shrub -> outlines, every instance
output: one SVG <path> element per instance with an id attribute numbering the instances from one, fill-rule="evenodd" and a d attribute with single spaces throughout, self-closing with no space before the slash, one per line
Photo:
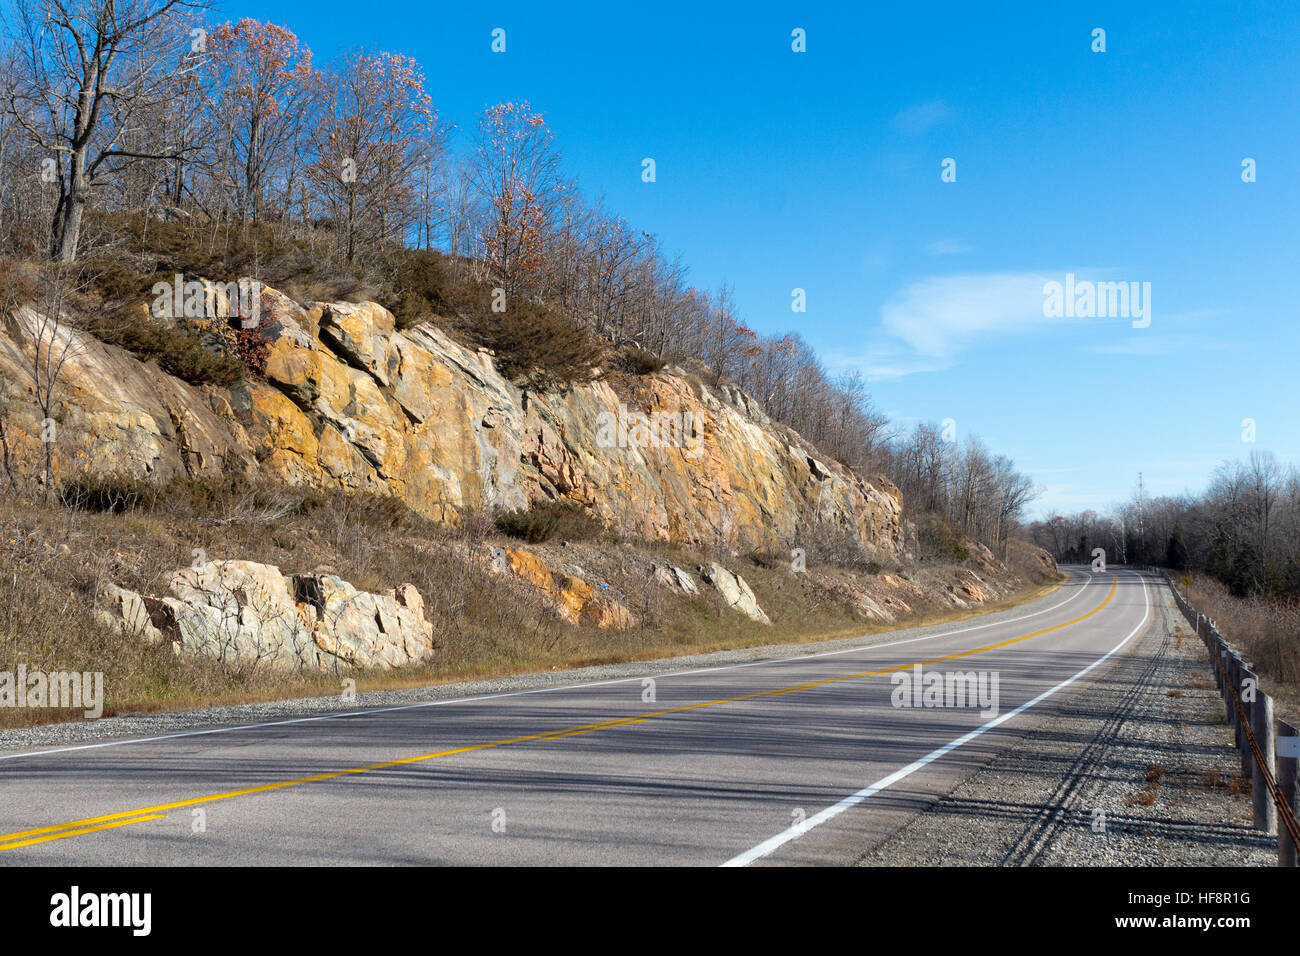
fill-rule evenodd
<path id="1" fill-rule="evenodd" d="M 521 509 L 502 513 L 496 519 L 495 526 L 502 533 L 529 543 L 540 543 L 556 537 L 576 540 L 595 537 L 602 530 L 600 524 L 579 507 L 568 502 L 551 501 L 526 509 Z"/>
<path id="2" fill-rule="evenodd" d="M 386 280 L 380 303 L 394 315 L 397 329 L 403 330 L 448 309 L 454 297 L 442 254 L 431 250 L 398 250 L 385 257 Z"/>
<path id="3" fill-rule="evenodd" d="M 277 222 L 214 222 L 182 215 L 164 219 L 150 211 L 110 212 L 95 210 L 88 213 L 87 229 L 97 240 L 95 244 L 109 249 L 119 267 L 110 269 L 100 282 L 100 292 L 110 299 L 123 285 L 121 272 L 134 273 L 142 280 L 152 275 L 170 282 L 175 273 L 227 283 L 249 275 L 290 294 L 291 290 L 312 290 L 320 295 L 295 294 L 301 300 L 312 298 L 345 299 L 359 293 L 363 299 L 375 297 L 362 268 L 339 263 L 335 238 L 328 230 L 311 231 Z M 154 279 L 144 282 L 146 291 Z"/>
<path id="4" fill-rule="evenodd" d="M 790 546 L 805 548 L 807 562 L 873 574 L 879 573 L 881 567 L 855 531 L 834 521 L 822 518 L 818 520 Z"/>
<path id="5" fill-rule="evenodd" d="M 157 495 L 156 489 L 146 480 L 125 473 L 100 474 L 84 473 L 62 484 L 60 491 L 60 499 L 65 506 L 93 511 L 119 513 L 129 510 L 153 508 Z"/>
<path id="6" fill-rule="evenodd" d="M 923 513 L 916 518 L 918 544 L 923 557 L 935 557 L 965 561 L 971 556 L 964 538 L 954 530 L 945 518 L 940 515 L 932 513 Z"/>
<path id="7" fill-rule="evenodd" d="M 206 348 L 202 331 L 190 327 L 170 328 L 145 317 L 118 314 L 101 318 L 92 323 L 90 330 L 100 340 L 126 349 L 145 361 L 153 360 L 166 372 L 194 385 L 212 384 L 226 386 L 236 383 L 243 377 L 245 367 L 239 356 L 227 354 Z"/>
<path id="8" fill-rule="evenodd" d="M 630 346 L 621 350 L 618 357 L 618 364 L 623 370 L 635 375 L 648 375 L 660 371 L 667 364 L 666 360 L 647 350 L 634 346 Z"/>
<path id="9" fill-rule="evenodd" d="M 591 379 L 606 357 L 604 346 L 597 338 L 546 305 L 516 296 L 508 298 L 507 312 L 493 312 L 494 289 L 490 283 L 455 278 L 449 258 L 433 250 L 393 250 L 384 257 L 384 289 L 378 301 L 394 314 L 398 329 L 405 329 L 439 315 L 445 316 L 447 329 L 471 347 L 486 347 L 495 353 L 499 370 L 506 376 L 544 386 Z M 647 368 L 658 360 L 646 353 L 640 362 Z"/>
<path id="10" fill-rule="evenodd" d="M 36 301 L 39 294 L 39 288 L 33 277 L 32 270 L 25 269 L 18 261 L 0 257 L 0 310 Z"/>
<path id="11" fill-rule="evenodd" d="M 267 347 L 252 330 L 217 328 L 188 323 L 173 327 L 153 320 L 149 311 L 154 281 L 173 281 L 170 268 L 149 273 L 133 271 L 117 259 L 100 258 L 93 261 L 90 267 L 94 276 L 91 286 L 100 301 L 85 306 L 91 317 L 87 323 L 87 330 L 101 341 L 121 347 L 144 361 L 154 361 L 166 372 L 194 385 L 231 385 L 241 380 L 247 367 L 259 373 L 264 367 Z M 211 347 L 208 339 L 215 331 L 229 348 Z M 190 271 L 177 265 L 175 270 L 192 275 L 220 276 L 216 273 Z M 175 224 L 151 224 L 156 231 Z"/>
<path id="12" fill-rule="evenodd" d="M 160 272 L 148 278 L 143 274 L 128 268 L 119 260 L 103 257 L 91 260 L 88 266 L 93 275 L 91 286 L 104 302 L 114 305 L 128 305 L 144 301 L 155 280 L 164 278 Z M 164 281 L 171 282 L 171 277 L 167 276 Z"/>
<path id="13" fill-rule="evenodd" d="M 246 368 L 260 375 L 264 372 L 271 345 L 257 328 L 244 329 L 236 320 L 232 320 L 237 326 L 233 328 L 235 340 L 235 353 Z"/>
<path id="14" fill-rule="evenodd" d="M 597 339 L 568 320 L 535 303 L 525 302 L 512 305 L 507 313 L 491 314 L 482 320 L 475 331 L 480 343 L 496 352 L 499 370 L 508 377 L 527 380 L 539 385 L 559 384 L 591 380 L 604 357 L 604 348 Z"/>
<path id="15" fill-rule="evenodd" d="M 437 532 L 431 521 L 413 510 L 400 497 L 364 492 L 324 492 L 318 497 L 304 501 L 305 513 L 323 508 L 328 510 L 345 512 L 352 522 L 374 530 L 377 534 L 412 533 L 431 536 Z"/>

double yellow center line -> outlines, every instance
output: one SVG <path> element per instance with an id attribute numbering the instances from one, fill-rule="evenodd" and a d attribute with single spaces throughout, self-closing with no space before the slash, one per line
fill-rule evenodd
<path id="1" fill-rule="evenodd" d="M 1075 619 L 1008 640 L 926 660 L 805 683 L 671 708 L 628 717 L 575 726 L 552 732 L 509 738 L 267 784 L 35 829 L 0 835 L 0 852 L 158 819 L 173 810 L 314 783 L 451 756 L 527 742 L 557 740 L 644 722 L 651 719 L 736 702 L 796 693 L 835 683 L 931 665 L 993 651 L 1072 626 L 1097 614 L 1109 604 L 1116 593 L 1117 577 L 1112 574 L 1112 586 L 1104 601 L 1093 610 Z"/>

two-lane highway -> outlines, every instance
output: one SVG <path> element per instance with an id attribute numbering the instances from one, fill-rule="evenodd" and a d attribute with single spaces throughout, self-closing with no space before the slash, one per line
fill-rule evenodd
<path id="1" fill-rule="evenodd" d="M 883 643 L 795 657 L 585 684 L 135 740 L 110 741 L 51 750 L 0 754 L 0 864 L 715 864 L 849 862 L 1017 738 L 1034 713 L 1056 706 L 1061 693 L 1131 646 L 1151 618 L 1147 583 L 1138 572 L 1074 569 L 1064 587 L 1013 612 L 884 638 Z M 974 672 L 997 680 L 998 712 L 982 715 L 980 706 L 900 706 L 893 675 Z"/>

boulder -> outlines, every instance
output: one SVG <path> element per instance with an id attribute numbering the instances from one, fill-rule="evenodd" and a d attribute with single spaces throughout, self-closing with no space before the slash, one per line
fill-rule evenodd
<path id="1" fill-rule="evenodd" d="M 409 583 L 381 594 L 360 591 L 333 574 L 286 576 L 275 566 L 229 559 L 178 570 L 171 578 L 167 595 L 150 599 L 109 585 L 104 613 L 154 643 L 170 636 L 180 652 L 212 657 L 233 668 L 246 669 L 264 666 L 285 670 L 337 670 L 341 668 L 391 668 L 414 665 L 429 660 L 434 648 L 432 625 L 425 619 L 423 599 Z"/>
<path id="2" fill-rule="evenodd" d="M 698 587 L 688 573 L 676 566 L 669 564 L 652 566 L 652 574 L 661 585 L 688 595 L 694 595 L 699 593 Z"/>
<path id="3" fill-rule="evenodd" d="M 705 581 L 716 589 L 728 606 L 763 624 L 771 625 L 771 621 L 758 604 L 752 590 L 743 578 L 716 563 L 710 563 L 699 568 L 699 572 Z"/>
<path id="4" fill-rule="evenodd" d="M 113 627 L 130 637 L 141 638 L 152 644 L 162 643 L 163 633 L 154 626 L 144 600 L 138 593 L 107 583 L 101 589 L 100 606 L 95 612 L 96 620 Z"/>

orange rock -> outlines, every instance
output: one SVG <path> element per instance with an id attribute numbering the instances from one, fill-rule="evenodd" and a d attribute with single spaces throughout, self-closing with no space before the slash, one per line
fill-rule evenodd
<path id="1" fill-rule="evenodd" d="M 770 421 L 754 400 L 732 386 L 705 387 L 670 368 L 635 380 L 631 394 L 619 394 L 604 380 L 545 391 L 522 390 L 502 376 L 489 353 L 465 348 L 430 324 L 397 331 L 392 315 L 376 303 L 299 305 L 264 286 L 262 331 L 268 346 L 265 375 L 229 389 L 195 389 L 122 351 L 76 335 L 78 351 L 66 365 L 56 466 L 61 474 L 81 465 L 161 480 L 195 470 L 214 475 L 229 467 L 314 487 L 370 490 L 400 497 L 416 511 L 442 523 L 456 523 L 462 509 L 518 509 L 537 501 L 562 499 L 584 507 L 613 531 L 644 539 L 744 550 L 796 547 L 822 523 L 851 531 L 870 552 L 889 558 L 902 553 L 902 497 L 884 478 L 866 479 L 816 451 L 791 430 Z M 16 447 L 27 448 L 40 424 L 23 371 L 31 348 L 30 333 L 0 331 L 0 397 L 9 399 Z M 33 314 L 29 309 L 18 327 L 31 330 Z"/>
<path id="2" fill-rule="evenodd" d="M 631 612 L 619 602 L 599 595 L 591 585 L 579 577 L 552 571 L 538 555 L 518 549 L 504 549 L 510 572 L 531 585 L 551 603 L 560 617 L 570 624 L 583 623 L 603 629 L 622 629 L 632 626 L 635 622 Z"/>

